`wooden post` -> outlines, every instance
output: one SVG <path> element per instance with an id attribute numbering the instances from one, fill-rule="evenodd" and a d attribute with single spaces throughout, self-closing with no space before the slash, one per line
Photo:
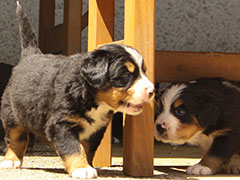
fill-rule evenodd
<path id="1" fill-rule="evenodd" d="M 124 126 L 124 132 L 123 143 L 124 147 L 123 152 L 123 163 L 124 173 L 128 175 L 135 176 L 153 176 L 153 168 L 154 146 L 154 132 L 153 134 L 154 126 L 154 111 L 153 102 L 144 106 L 144 112 L 137 116 L 127 116 Z M 125 0 L 125 12 L 124 39 L 124 43 L 133 47 L 137 49 L 141 53 L 144 58 L 147 69 L 147 75 L 150 80 L 154 83 L 155 60 L 154 57 L 155 49 L 154 36 L 155 0 Z"/>
<path id="2" fill-rule="evenodd" d="M 82 0 L 64 0 L 64 44 L 63 53 L 66 55 L 70 55 L 79 52 L 81 52 L 81 32 L 82 8 Z"/>
<path id="3" fill-rule="evenodd" d="M 88 50 L 90 51 L 95 49 L 100 44 L 108 43 L 113 41 L 114 27 L 114 0 L 90 0 L 89 3 L 89 13 L 88 34 Z M 93 166 L 110 166 L 111 164 L 111 123 L 110 123 L 107 129 L 100 145 L 95 155 L 93 164 L 95 165 Z"/>
<path id="4" fill-rule="evenodd" d="M 39 21 L 39 46 L 43 53 L 44 51 L 45 53 L 45 46 L 44 42 L 45 30 L 49 29 L 49 28 L 54 26 L 55 14 L 55 0 L 40 0 L 40 4 Z"/>

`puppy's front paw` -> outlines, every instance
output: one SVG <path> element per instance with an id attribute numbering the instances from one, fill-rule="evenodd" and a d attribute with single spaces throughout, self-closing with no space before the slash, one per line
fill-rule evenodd
<path id="1" fill-rule="evenodd" d="M 222 171 L 229 174 L 240 174 L 240 157 L 238 155 L 234 155 L 230 160 L 229 163 L 223 166 Z"/>
<path id="2" fill-rule="evenodd" d="M 86 167 L 88 168 L 80 168 L 73 170 L 72 175 L 70 175 L 74 178 L 79 179 L 88 179 L 97 178 L 97 173 L 96 169 L 95 169 L 91 167 Z"/>
<path id="3" fill-rule="evenodd" d="M 0 168 L 11 168 L 16 169 L 17 168 L 21 168 L 21 164 L 23 164 L 19 161 L 5 160 L 0 163 Z"/>
<path id="4" fill-rule="evenodd" d="M 228 165 L 230 166 L 226 166 L 223 168 L 223 172 L 230 174 L 240 174 L 240 165 Z"/>
<path id="5" fill-rule="evenodd" d="M 188 167 L 186 173 L 190 175 L 212 175 L 213 173 L 211 169 L 209 167 L 200 165 L 201 164 L 198 164 Z"/>

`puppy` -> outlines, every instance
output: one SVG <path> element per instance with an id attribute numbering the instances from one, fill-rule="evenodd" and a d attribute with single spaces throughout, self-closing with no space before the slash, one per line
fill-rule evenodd
<path id="1" fill-rule="evenodd" d="M 53 146 L 63 161 L 67 172 L 74 178 L 97 178 L 97 172 L 92 166 L 92 161 L 96 150 L 102 138 L 106 128 L 112 117 L 115 112 L 122 112 L 131 115 L 136 115 L 142 112 L 143 104 L 149 101 L 154 94 L 154 87 L 145 74 L 146 70 L 142 56 L 135 49 L 126 46 L 113 44 L 103 46 L 91 52 L 82 54 L 76 54 L 69 57 L 52 55 L 43 55 L 37 46 L 37 42 L 31 25 L 18 2 L 16 13 L 19 19 L 21 43 L 22 50 L 21 59 L 18 65 L 14 67 L 9 83 L 3 95 L 1 110 L 1 118 L 6 134 L 6 141 L 8 149 L 4 160 L 1 164 L 1 168 L 20 168 L 22 164 L 24 155 L 29 139 L 28 134 L 31 132 L 43 137 Z"/>
<path id="2" fill-rule="evenodd" d="M 163 91 L 161 95 L 157 98 L 160 105 L 155 123 L 155 138 L 160 141 L 165 142 L 169 142 L 181 144 L 188 142 L 194 144 L 200 144 L 206 151 L 200 162 L 194 166 L 188 167 L 187 172 L 188 174 L 199 175 L 210 175 L 222 171 L 229 173 L 240 173 L 240 161 L 238 155 L 240 148 L 240 143 L 239 139 L 240 135 L 240 83 L 226 80 L 219 78 L 203 78 L 187 83 L 179 83 L 171 85 Z"/>

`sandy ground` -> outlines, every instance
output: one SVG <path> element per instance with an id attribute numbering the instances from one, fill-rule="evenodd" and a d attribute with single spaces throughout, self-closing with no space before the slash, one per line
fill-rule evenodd
<path id="1" fill-rule="evenodd" d="M 240 180 L 240 175 L 226 175 L 218 174 L 218 175 L 202 177 L 198 176 L 189 176 L 185 174 L 186 167 L 193 164 L 197 163 L 200 159 L 202 152 L 199 148 L 185 145 L 183 146 L 174 146 L 163 144 L 156 144 L 155 147 L 154 170 L 154 176 L 146 178 L 136 177 L 130 177 L 125 175 L 122 171 L 122 145 L 113 145 L 113 152 L 112 167 L 106 167 L 98 168 L 99 179 L 158 179 L 165 180 L 163 179 L 182 180 L 186 179 L 191 180 L 226 180 Z M 24 158 L 24 161 L 22 169 L 0 169 L 0 180 L 11 180 L 15 179 L 20 180 L 53 180 L 64 179 L 68 180 L 72 179 L 64 170 L 64 168 L 60 159 L 49 147 L 42 143 L 36 143 L 30 153 L 29 151 Z M 3 160 L 3 154 L 0 154 L 0 160 Z M 0 144 L 0 148 L 1 150 L 4 144 Z"/>

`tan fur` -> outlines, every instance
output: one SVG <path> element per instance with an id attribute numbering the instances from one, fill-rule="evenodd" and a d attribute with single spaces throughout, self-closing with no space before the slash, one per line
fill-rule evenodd
<path id="1" fill-rule="evenodd" d="M 106 103 L 114 109 L 118 109 L 120 105 L 119 102 L 121 101 L 125 101 L 130 95 L 130 94 L 123 90 L 115 88 L 113 88 L 106 91 L 107 90 L 100 90 L 97 95 L 97 100 L 100 101 L 106 102 Z"/>
<path id="2" fill-rule="evenodd" d="M 134 72 L 135 70 L 135 65 L 132 63 L 128 61 L 127 62 L 126 61 L 124 65 L 127 67 L 127 68 L 129 72 Z"/>
<path id="3" fill-rule="evenodd" d="M 66 156 L 64 159 L 64 163 L 66 170 L 69 174 L 72 174 L 73 170 L 80 168 L 86 168 L 91 166 L 88 164 L 87 157 L 87 153 L 83 145 L 80 145 L 81 150 L 80 153 L 78 153 Z"/>
<path id="4" fill-rule="evenodd" d="M 209 135 L 209 136 L 213 138 L 227 134 L 231 129 L 227 128 L 219 130 L 215 130 L 214 132 Z"/>
<path id="5" fill-rule="evenodd" d="M 83 146 L 87 155 L 87 158 L 89 165 L 93 166 L 92 165 L 93 161 L 92 163 L 94 156 L 95 152 L 90 152 L 89 149 L 90 148 L 88 143 L 86 142 L 88 141 L 81 141 L 81 143 Z"/>
<path id="6" fill-rule="evenodd" d="M 70 122 L 72 122 L 76 124 L 77 125 L 79 125 L 84 128 L 84 124 L 81 122 L 86 120 L 85 119 L 75 116 L 67 116 L 65 119 Z"/>
<path id="7" fill-rule="evenodd" d="M 227 164 L 224 165 L 222 169 L 223 172 L 228 173 L 233 173 L 237 174 L 235 173 L 240 173 L 240 158 L 238 154 L 234 154 L 230 159 Z"/>
<path id="8" fill-rule="evenodd" d="M 159 110 L 161 107 L 161 102 L 159 98 L 157 98 L 155 102 L 156 105 Z"/>
<path id="9" fill-rule="evenodd" d="M 182 105 L 183 103 L 181 99 L 176 100 L 173 104 L 173 106 L 175 109 Z"/>
<path id="10" fill-rule="evenodd" d="M 203 166 L 206 166 L 210 168 L 211 169 L 213 174 L 214 174 L 220 171 L 222 167 L 223 164 L 222 163 L 221 159 L 218 158 L 210 155 L 209 153 L 206 153 L 203 157 L 201 161 L 200 160 L 200 164 Z"/>
<path id="11" fill-rule="evenodd" d="M 196 124 L 187 125 L 185 124 L 181 124 L 179 129 L 177 133 L 179 138 L 182 139 L 186 140 L 186 141 L 194 136 L 195 134 L 196 133 L 201 130 Z"/>
<path id="12" fill-rule="evenodd" d="M 199 124 L 195 116 L 192 116 L 193 120 L 194 123 L 192 124 L 183 124 L 181 123 L 179 128 L 177 132 L 179 138 L 182 139 L 186 140 L 186 141 L 190 139 L 198 132 L 202 130 L 202 129 Z M 175 105 L 180 105 L 178 104 L 182 102 L 179 102 Z"/>
<path id="13" fill-rule="evenodd" d="M 20 140 L 19 138 L 22 134 L 24 132 L 24 128 L 22 126 L 18 126 L 18 127 L 13 128 L 9 130 L 9 143 L 7 149 L 7 151 L 4 159 L 7 160 L 18 161 L 18 160 L 22 162 L 24 154 L 25 154 L 27 147 L 27 146 L 29 142 L 29 138 L 28 135 L 26 140 Z"/>

